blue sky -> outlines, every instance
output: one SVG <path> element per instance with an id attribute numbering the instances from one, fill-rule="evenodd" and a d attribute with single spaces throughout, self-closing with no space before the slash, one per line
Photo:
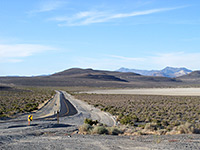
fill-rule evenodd
<path id="1" fill-rule="evenodd" d="M 178 67 L 186 67 L 193 70 L 199 70 L 200 62 L 200 0 L 94 0 L 36 0 L 32 1 L 22 0 L 0 0 L 0 76 L 11 75 L 34 75 L 49 74 L 74 67 L 85 68 L 90 68 L 104 70 L 116 70 L 122 67 L 141 69 L 161 69 L 167 66 Z"/>

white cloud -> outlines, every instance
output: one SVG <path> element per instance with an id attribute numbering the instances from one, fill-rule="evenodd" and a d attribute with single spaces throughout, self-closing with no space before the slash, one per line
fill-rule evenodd
<path id="1" fill-rule="evenodd" d="M 30 14 L 39 13 L 52 11 L 58 9 L 64 5 L 65 3 L 66 5 L 66 1 L 52 0 L 46 0 L 48 1 L 41 2 L 38 7 L 38 8 L 29 12 Z"/>
<path id="2" fill-rule="evenodd" d="M 103 11 L 86 11 L 77 13 L 70 17 L 57 17 L 49 19 L 50 20 L 52 20 L 60 22 L 59 26 L 76 26 L 87 25 L 95 23 L 99 23 L 106 22 L 110 21 L 114 19 L 124 18 L 137 16 L 153 14 L 153 13 L 157 13 L 167 11 L 178 9 L 186 7 L 187 6 L 182 6 L 180 7 L 166 8 L 152 9 L 143 11 L 139 11 L 127 13 L 116 13 L 114 14 L 109 12 Z"/>
<path id="3" fill-rule="evenodd" d="M 39 53 L 50 50 L 55 50 L 55 48 L 48 46 L 41 45 L 27 44 L 23 44 L 7 45 L 1 45 L 0 43 L 0 61 L 7 62 L 19 62 L 23 60 L 20 58 L 27 57 L 33 55 L 37 53 Z"/>

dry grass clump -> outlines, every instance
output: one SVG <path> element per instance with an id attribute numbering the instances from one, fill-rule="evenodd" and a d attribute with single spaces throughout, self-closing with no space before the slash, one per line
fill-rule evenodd
<path id="1" fill-rule="evenodd" d="M 118 135 L 123 133 L 119 128 L 115 127 L 107 127 L 108 133 L 110 135 Z"/>
<path id="2" fill-rule="evenodd" d="M 180 130 L 181 133 L 199 133 L 200 127 L 200 96 L 161 96 L 149 95 L 151 96 L 145 95 L 126 95 L 118 94 L 120 95 L 104 94 L 78 94 L 74 94 L 75 98 L 86 101 L 88 103 L 95 106 L 103 111 L 107 111 L 116 117 L 119 124 L 125 125 L 129 125 L 135 128 L 140 131 L 151 132 L 156 132 L 159 134 L 163 134 L 170 131 L 175 130 Z M 186 122 L 190 123 L 194 128 L 194 132 L 190 130 L 190 132 L 183 130 L 183 126 Z"/>

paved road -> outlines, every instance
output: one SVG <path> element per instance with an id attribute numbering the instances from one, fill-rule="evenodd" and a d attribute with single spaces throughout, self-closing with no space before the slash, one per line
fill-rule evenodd
<path id="1" fill-rule="evenodd" d="M 82 101 L 76 99 L 72 96 L 66 92 L 62 91 L 62 92 L 67 100 L 75 107 L 78 112 L 76 115 L 66 118 L 67 117 L 62 118 L 67 121 L 65 122 L 70 122 L 72 124 L 79 125 L 83 124 L 85 118 L 90 118 L 94 120 L 98 120 L 100 122 L 109 126 L 117 125 L 116 124 L 116 122 L 112 115 L 108 114 L 110 113 L 102 112 L 102 111 L 98 109 L 93 106 L 89 105 L 86 103 Z"/>
<path id="2" fill-rule="evenodd" d="M 33 119 L 32 124 L 37 121 L 55 121 L 56 124 L 57 118 L 57 111 L 59 111 L 59 119 L 60 123 L 67 123 L 69 124 L 78 126 L 83 124 L 85 118 L 90 118 L 94 120 L 98 120 L 100 122 L 109 125 L 107 126 L 112 126 L 116 124 L 116 122 L 114 118 L 109 114 L 105 112 L 103 112 L 96 108 L 87 104 L 87 103 L 81 101 L 73 98 L 72 96 L 64 91 L 56 91 L 56 95 L 50 100 L 41 108 L 37 111 L 29 114 L 25 114 L 17 117 L 14 119 L 4 121 L 0 121 L 0 123 L 14 122 L 17 123 L 17 122 L 21 124 L 27 122 L 27 119 L 28 115 L 32 114 L 33 115 Z"/>
<path id="3" fill-rule="evenodd" d="M 59 117 L 72 116 L 76 114 L 77 114 L 78 111 L 76 109 L 69 101 L 70 100 L 67 100 L 62 91 L 56 91 L 56 94 L 53 99 L 49 102 L 42 108 L 34 114 L 32 114 L 36 117 L 34 118 L 55 118 L 57 116 L 57 112 L 59 112 Z"/>
<path id="4" fill-rule="evenodd" d="M 60 91 L 60 104 L 61 104 L 59 116 L 61 117 L 68 116 L 72 116 L 78 113 L 78 112 L 74 106 L 69 102 L 70 101 L 66 99 L 62 91 Z"/>
<path id="5" fill-rule="evenodd" d="M 35 118 L 53 118 L 57 116 L 57 110 L 59 113 L 59 117 L 69 116 L 73 116 L 73 115 L 77 114 L 78 111 L 76 109 L 69 101 L 70 100 L 67 100 L 62 91 L 56 91 L 56 94 L 52 100 L 42 108 L 34 114 Z"/>

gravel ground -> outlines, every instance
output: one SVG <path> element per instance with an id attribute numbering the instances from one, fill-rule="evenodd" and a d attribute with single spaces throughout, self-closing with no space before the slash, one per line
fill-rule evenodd
<path id="1" fill-rule="evenodd" d="M 12 149 L 21 150 L 31 149 L 36 150 L 44 150 L 42 149 L 51 150 L 57 149 L 72 150 L 124 150 L 176 150 L 200 150 L 200 135 L 167 135 L 157 136 L 153 135 L 139 136 L 121 136 L 99 135 L 78 135 L 77 133 L 79 124 L 82 124 L 85 117 L 100 118 L 100 121 L 105 122 L 113 124 L 112 118 L 108 119 L 109 115 L 94 109 L 95 108 L 72 98 L 66 92 L 65 96 L 66 95 L 75 106 L 78 110 L 78 115 L 68 117 L 68 116 L 60 118 L 60 124 L 57 124 L 57 120 L 55 118 L 51 118 L 44 120 L 34 120 L 29 127 L 27 124 L 27 121 L 22 121 L 4 122 L 0 122 L 0 149 L 5 150 L 14 150 Z M 91 115 L 94 113 L 96 115 Z M 107 117 L 107 119 L 103 119 Z"/>
<path id="2" fill-rule="evenodd" d="M 40 150 L 44 149 L 51 150 L 57 149 L 59 150 L 63 149 L 68 150 L 117 150 L 152 150 L 150 149 L 157 150 L 200 150 L 200 135 L 174 135 L 156 136 L 152 135 L 140 136 L 121 136 L 99 135 L 77 135 L 77 127 L 72 125 L 64 124 L 57 125 L 53 121 L 51 122 L 47 121 L 40 124 L 39 123 L 31 126 L 25 127 L 10 126 L 6 128 L 4 125 L 4 133 L 1 129 L 0 142 L 0 149 L 6 149 L 10 150 L 17 149 L 24 150 L 29 149 Z"/>
<path id="3" fill-rule="evenodd" d="M 42 149 L 51 150 L 57 149 L 71 150 L 119 150 L 167 150 L 200 150 L 200 134 L 184 135 L 167 135 L 157 136 L 153 135 L 131 136 L 122 136 L 100 135 L 81 135 L 77 134 L 78 130 L 78 125 L 72 124 L 72 120 L 67 121 L 67 118 L 61 118 L 60 124 L 56 124 L 57 122 L 55 119 L 53 120 L 34 121 L 29 127 L 26 122 L 18 122 L 0 123 L 0 149 L 5 150 L 11 150 L 15 149 L 24 150 L 30 149 L 37 150 L 44 150 Z"/>

